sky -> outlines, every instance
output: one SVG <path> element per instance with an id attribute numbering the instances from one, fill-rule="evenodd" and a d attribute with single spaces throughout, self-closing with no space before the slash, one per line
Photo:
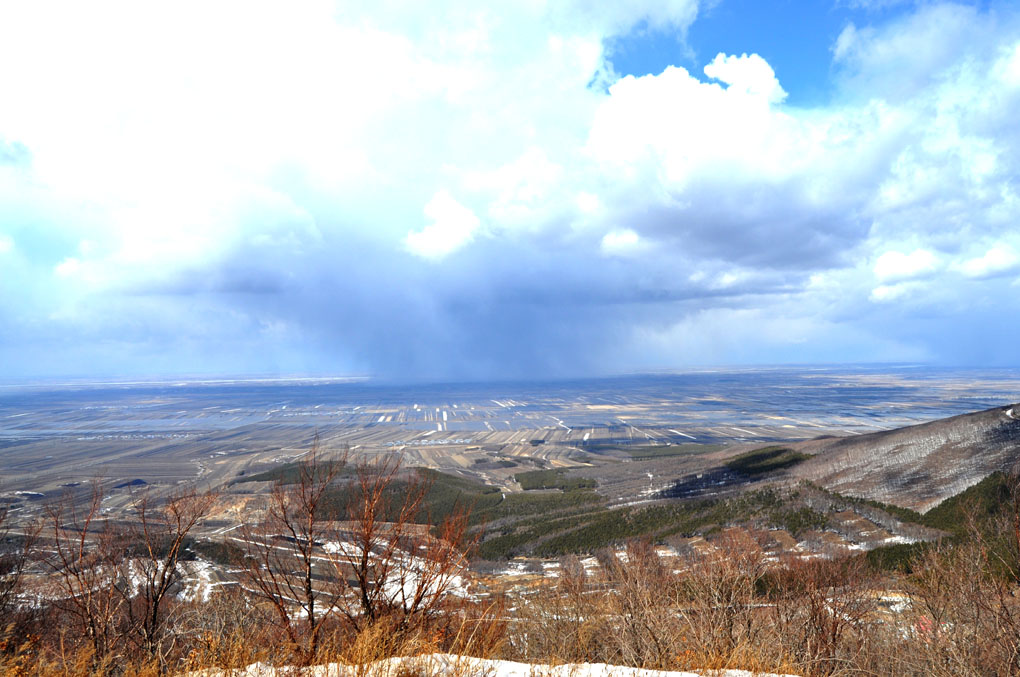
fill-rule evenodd
<path id="1" fill-rule="evenodd" d="M 571 0 L 391 2 L 40 2 L 0 2 L 0 379 L 250 374 L 368 375 L 392 380 L 445 380 L 582 376 L 715 365 L 881 362 L 990 367 L 1020 365 L 1020 6 L 1012 2 L 670 0 L 594 3 Z"/>

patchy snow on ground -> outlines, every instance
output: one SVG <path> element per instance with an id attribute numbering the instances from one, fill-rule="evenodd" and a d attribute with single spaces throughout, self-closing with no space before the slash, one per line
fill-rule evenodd
<path id="1" fill-rule="evenodd" d="M 693 672 L 679 672 L 650 670 L 604 664 L 589 664 L 539 665 L 500 660 L 482 659 L 445 654 L 434 654 L 411 658 L 391 658 L 364 666 L 354 666 L 336 663 L 304 668 L 277 668 L 261 663 L 253 664 L 244 669 L 224 671 L 211 670 L 189 673 L 189 677 L 321 677 L 393 677 L 410 674 L 425 677 L 449 676 L 454 677 L 796 677 L 791 675 L 776 675 L 772 673 L 754 673 L 742 670 L 708 670 Z"/>
<path id="2" fill-rule="evenodd" d="M 213 582 L 212 577 L 214 565 L 204 560 L 198 559 L 193 562 L 182 563 L 182 570 L 181 589 L 177 596 L 179 600 L 189 602 L 196 601 L 209 602 L 214 588 L 230 583 L 227 582 Z"/>
<path id="3" fill-rule="evenodd" d="M 559 562 L 543 562 L 542 564 L 543 574 L 547 577 L 552 577 L 550 578 L 558 577 L 561 573 L 561 566 Z"/>
<path id="4" fill-rule="evenodd" d="M 880 606 L 884 606 L 891 612 L 895 614 L 901 614 L 909 610 L 913 607 L 912 600 L 910 596 L 904 593 L 896 592 L 889 592 L 878 597 L 878 602 Z"/>
<path id="5" fill-rule="evenodd" d="M 422 577 L 422 569 L 409 569 L 392 572 L 383 583 L 383 595 L 388 599 L 398 603 L 414 599 L 420 595 L 426 599 L 447 594 L 463 598 L 470 598 L 467 583 L 463 577 L 452 573 L 440 574 L 430 572 Z"/>
<path id="6" fill-rule="evenodd" d="M 535 575 L 536 572 L 532 570 L 532 566 L 529 562 L 521 561 L 511 562 L 507 568 L 497 573 L 502 576 L 514 576 Z"/>
<path id="7" fill-rule="evenodd" d="M 330 541 L 323 544 L 323 549 L 326 553 L 333 554 L 339 554 L 346 557 L 358 557 L 362 552 L 360 548 L 353 543 L 345 541 Z"/>

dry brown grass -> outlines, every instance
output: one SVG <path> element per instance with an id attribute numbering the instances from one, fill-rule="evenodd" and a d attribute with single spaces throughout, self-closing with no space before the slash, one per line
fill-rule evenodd
<path id="1" fill-rule="evenodd" d="M 872 610 L 876 583 L 856 560 L 805 562 L 762 575 L 753 556 L 687 563 L 676 571 L 664 569 L 640 544 L 628 548 L 626 565 L 603 567 L 603 573 L 587 576 L 581 567 L 565 562 L 565 574 L 556 584 L 510 606 L 461 603 L 447 607 L 443 613 L 397 633 L 402 621 L 382 619 L 354 633 L 345 625 L 330 626 L 312 663 L 344 663 L 367 675 L 369 665 L 391 657 L 419 657 L 439 653 L 514 660 L 547 665 L 593 662 L 676 670 L 744 669 L 749 671 L 807 675 L 1008 675 L 1017 673 L 1016 600 L 981 570 L 981 549 L 933 550 L 915 578 L 896 582 L 911 587 L 916 606 L 898 617 L 900 623 L 880 622 Z M 0 643 L 0 676 L 122 675 L 144 677 L 214 668 L 235 669 L 257 662 L 286 666 L 298 658 L 288 640 L 250 599 L 234 593 L 180 610 L 177 652 L 165 664 L 140 651 L 119 650 L 97 660 L 90 643 L 62 632 L 30 634 L 18 640 L 9 633 Z M 424 677 L 435 667 L 426 662 L 391 664 L 394 677 Z M 965 585 L 959 577 L 962 572 L 973 574 Z"/>
<path id="2" fill-rule="evenodd" d="M 805 675 L 1020 675 L 1020 520 L 1009 514 L 993 528 L 973 529 L 967 542 L 930 548 L 915 561 L 912 574 L 880 579 L 860 558 L 794 560 L 770 564 L 758 544 L 744 534 L 724 534 L 715 539 L 712 555 L 692 553 L 666 564 L 649 543 L 631 542 L 624 551 L 601 552 L 599 566 L 588 573 L 576 557 L 563 559 L 559 579 L 512 599 L 478 602 L 446 595 L 410 612 L 402 605 L 379 606 L 353 623 L 339 613 L 316 625 L 314 646 L 276 622 L 281 601 L 236 590 L 216 594 L 209 602 L 182 602 L 165 595 L 165 638 L 155 655 L 144 642 L 133 641 L 126 597 L 108 615 L 103 605 L 95 612 L 105 635 L 100 643 L 85 623 L 93 609 L 65 601 L 42 608 L 9 609 L 0 636 L 0 677 L 101 675 L 143 677 L 212 669 L 230 670 L 261 662 L 279 666 L 342 663 L 364 676 L 368 666 L 393 657 L 412 658 L 440 654 L 507 659 L 548 666 L 581 663 L 602 663 L 664 670 L 731 669 Z M 899 614 L 878 614 L 876 596 L 890 587 L 906 591 L 914 605 Z M 437 666 L 425 660 L 389 663 L 395 677 L 426 677 Z M 101 578 L 70 555 L 88 589 L 104 601 Z M 78 582 L 56 575 L 53 590 L 79 591 Z M 451 567 L 461 565 L 461 554 L 445 548 Z M 85 553 L 85 541 L 67 540 Z M 445 665 L 446 674 L 469 666 Z"/>

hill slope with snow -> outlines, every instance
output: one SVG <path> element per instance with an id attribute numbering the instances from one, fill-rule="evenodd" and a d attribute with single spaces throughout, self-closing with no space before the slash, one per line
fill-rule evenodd
<path id="1" fill-rule="evenodd" d="M 924 512 L 975 484 L 995 471 L 1012 471 L 1020 461 L 1020 405 L 1011 405 L 893 430 L 835 439 L 817 440 L 797 446 L 802 450 L 814 452 L 814 456 L 793 469 L 794 476 L 809 480 L 842 494 L 880 501 Z"/>

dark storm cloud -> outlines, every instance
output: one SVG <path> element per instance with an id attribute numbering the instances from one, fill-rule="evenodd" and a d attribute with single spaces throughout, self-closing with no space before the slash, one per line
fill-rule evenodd
<path id="1" fill-rule="evenodd" d="M 786 191 L 760 186 L 734 186 L 729 192 L 717 186 L 697 186 L 687 191 L 697 197 L 680 207 L 668 205 L 658 206 L 630 216 L 642 233 L 662 241 L 696 259 L 718 260 L 753 268 L 800 271 L 822 270 L 847 265 L 850 253 L 868 236 L 870 221 L 860 216 L 826 206 L 807 206 L 800 204 Z"/>
<path id="2" fill-rule="evenodd" d="M 375 374 L 395 378 L 459 378 L 606 373 L 626 368 L 631 360 L 616 347 L 629 343 L 635 327 L 667 323 L 676 316 L 704 306 L 746 305 L 753 296 L 782 293 L 790 289 L 781 276 L 763 276 L 722 290 L 689 282 L 681 263 L 667 259 L 620 262 L 602 260 L 594 244 L 553 254 L 544 238 L 522 238 L 514 244 L 487 239 L 440 262 L 425 261 L 352 234 L 351 229 L 337 229 L 313 251 L 301 246 L 292 251 L 244 249 L 218 263 L 215 271 L 197 277 L 220 280 L 220 287 L 208 291 L 256 318 L 287 323 L 313 338 L 318 353 L 351 356 Z M 289 279 L 270 293 L 225 297 L 251 278 Z"/>

